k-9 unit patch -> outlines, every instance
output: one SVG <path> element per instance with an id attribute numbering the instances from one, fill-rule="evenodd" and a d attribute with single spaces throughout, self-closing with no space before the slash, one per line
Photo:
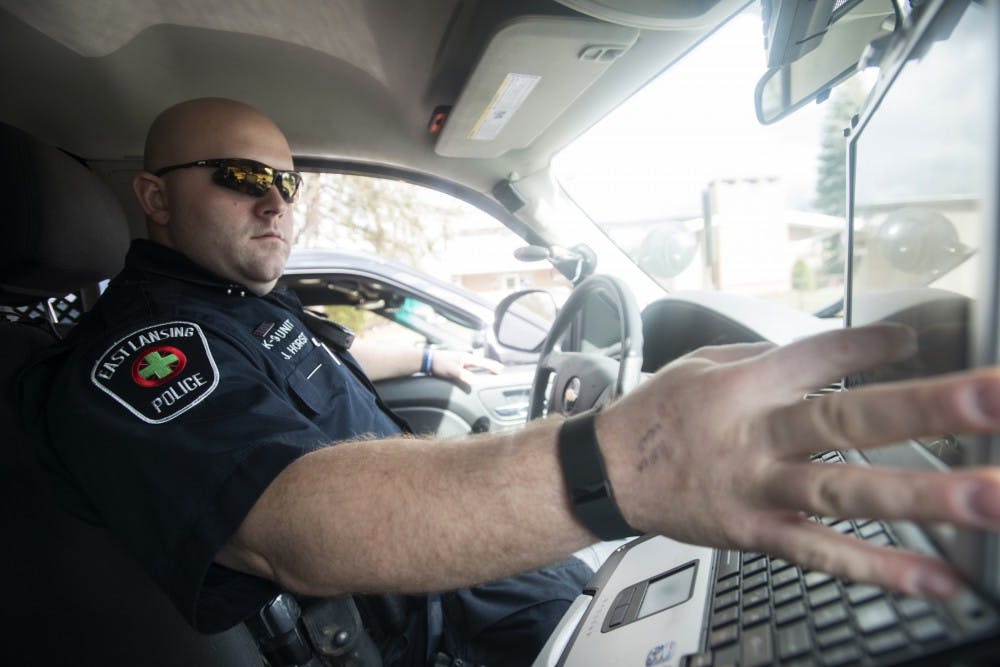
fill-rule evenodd
<path id="1" fill-rule="evenodd" d="M 195 323 L 184 321 L 174 321 L 145 327 L 135 331 L 114 343 L 97 361 L 91 373 L 93 383 L 143 421 L 152 424 L 164 423 L 190 409 L 206 398 L 218 385 L 219 373 L 201 328 Z"/>

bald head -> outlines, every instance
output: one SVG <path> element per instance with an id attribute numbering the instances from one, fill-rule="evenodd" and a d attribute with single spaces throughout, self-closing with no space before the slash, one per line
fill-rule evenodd
<path id="1" fill-rule="evenodd" d="M 252 107 L 237 101 L 219 98 L 201 98 L 180 103 L 165 110 L 152 123 L 147 136 L 144 154 L 144 168 L 151 173 L 165 166 L 198 160 L 237 157 L 255 159 L 281 169 L 292 168 L 291 152 L 283 134 L 274 122 Z"/>
<path id="2" fill-rule="evenodd" d="M 196 161 L 240 158 L 255 161 L 280 170 L 293 170 L 292 156 L 286 139 L 275 123 L 255 109 L 240 102 L 216 98 L 203 98 L 180 103 L 161 113 L 152 124 L 147 137 L 143 170 L 133 178 L 133 189 L 146 215 L 148 239 L 180 252 L 196 263 L 223 278 L 240 283 L 261 295 L 271 290 L 283 271 L 293 236 L 293 215 L 288 203 L 274 186 L 262 193 L 250 193 L 228 187 L 213 178 L 214 165 L 190 165 Z M 166 167 L 180 165 L 190 168 L 174 169 L 157 176 L 156 172 Z"/>

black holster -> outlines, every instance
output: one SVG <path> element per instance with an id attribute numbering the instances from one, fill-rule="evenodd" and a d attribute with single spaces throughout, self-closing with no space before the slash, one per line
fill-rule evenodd
<path id="1" fill-rule="evenodd" d="M 271 667 L 382 667 L 381 656 L 365 630 L 353 599 L 349 596 L 310 600 L 304 609 L 293 596 L 283 592 L 262 608 L 257 615 L 247 621 L 247 627 L 255 638 L 263 656 Z"/>

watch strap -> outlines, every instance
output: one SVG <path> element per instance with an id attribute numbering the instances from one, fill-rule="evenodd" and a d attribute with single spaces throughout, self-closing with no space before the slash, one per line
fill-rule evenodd
<path id="1" fill-rule="evenodd" d="M 575 514 L 590 531 L 602 540 L 609 541 L 640 534 L 626 522 L 615 502 L 595 433 L 594 420 L 600 409 L 595 409 L 567 419 L 561 425 L 558 436 L 558 448 L 563 475 Z"/>

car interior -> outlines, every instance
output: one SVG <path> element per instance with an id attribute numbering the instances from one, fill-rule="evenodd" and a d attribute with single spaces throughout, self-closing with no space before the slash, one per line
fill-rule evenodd
<path id="1" fill-rule="evenodd" d="M 423 345 L 468 347 L 508 364 L 500 376 L 481 375 L 472 388 L 421 375 L 376 383 L 384 401 L 422 432 L 445 437 L 514 428 L 551 413 L 575 414 L 618 398 L 656 370 L 700 346 L 752 342 L 784 343 L 851 322 L 850 284 L 830 283 L 834 302 L 804 313 L 757 299 L 738 289 L 670 291 L 650 268 L 686 252 L 679 239 L 697 226 L 701 244 L 710 249 L 711 217 L 670 222 L 673 236 L 645 237 L 652 264 L 634 260 L 579 207 L 563 208 L 570 199 L 551 167 L 558 154 L 747 10 L 761 23 L 759 85 L 746 102 L 762 125 L 783 124 L 863 70 L 881 71 L 868 100 L 841 131 L 846 146 L 853 128 L 876 127 L 880 103 L 898 71 L 931 50 L 929 43 L 957 43 L 972 15 L 991 32 L 982 41 L 995 50 L 999 12 L 994 0 L 762 0 L 510 0 L 318 0 L 291 3 L 221 0 L 132 1 L 0 0 L 0 174 L 8 206 L 3 218 L 7 241 L 0 246 L 0 319 L 3 437 L 0 487 L 13 524 L 4 548 L 3 663 L 179 666 L 268 664 L 246 624 L 212 636 L 197 634 L 107 532 L 66 512 L 60 500 L 66 481 L 51 477 L 25 432 L 13 387 L 24 362 L 71 329 L 121 267 L 130 240 L 145 237 L 145 222 L 132 192 L 148 125 L 161 110 L 183 100 L 206 96 L 235 98 L 262 110 L 286 132 L 298 170 L 374 176 L 435 189 L 470 204 L 498 221 L 526 247 L 522 257 L 545 262 L 575 286 L 552 321 L 537 319 L 532 309 L 470 297 L 412 271 L 346 255 L 299 254 L 283 279 L 310 308 L 351 307 L 395 321 L 415 301 L 462 330 L 406 322 Z M 767 567 L 758 555 L 700 550 L 654 537 L 601 550 L 594 567 L 604 564 L 538 658 L 536 665 L 822 664 L 865 664 L 993 664 L 1000 653 L 996 574 L 954 609 L 935 610 L 890 597 L 877 610 L 923 623 L 917 631 L 851 620 L 863 648 L 846 651 L 847 637 L 823 647 L 823 628 L 796 618 L 774 629 L 714 617 L 713 581 L 743 582 Z M 898 255 L 899 225 L 862 233 L 862 215 L 882 223 L 888 204 L 846 192 L 848 210 L 836 221 L 856 254 L 836 270 L 851 280 L 850 262 L 876 256 L 887 233 Z M 889 288 L 922 288 L 978 253 L 954 241 L 947 265 L 933 265 L 918 279 L 912 267 L 892 273 Z M 996 535 L 976 538 L 972 581 L 997 564 Z M 987 202 L 968 215 L 996 226 L 996 178 L 978 184 Z M 701 595 L 698 618 L 664 634 L 662 622 Z M 874 610 L 871 593 L 837 583 L 848 604 Z M 787 642 L 791 627 L 821 643 L 816 655 Z M 852 146 L 847 169 L 859 183 L 868 154 Z M 686 270 L 720 282 L 718 266 L 693 264 L 685 255 Z M 733 605 L 778 613 L 779 604 L 745 597 Z M 834 584 L 801 572 L 805 594 Z M 994 57 L 982 85 L 995 94 L 1000 76 Z M 510 334 L 513 324 L 542 335 L 528 343 Z M 984 273 L 995 258 L 984 240 L 978 267 Z M 609 174 L 626 167 L 610 160 L 598 167 Z M 983 173 L 996 175 L 995 153 Z M 842 381 L 816 392 L 845 390 Z M 859 535 L 868 524 L 848 524 Z M 828 610 L 833 598 L 813 605 Z"/>

